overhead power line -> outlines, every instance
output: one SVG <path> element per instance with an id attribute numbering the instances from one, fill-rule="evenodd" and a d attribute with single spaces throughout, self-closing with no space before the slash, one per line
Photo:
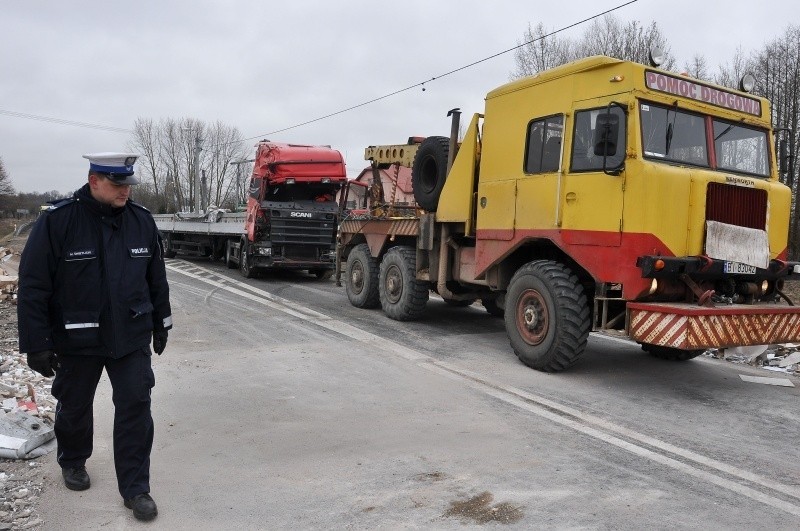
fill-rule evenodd
<path id="1" fill-rule="evenodd" d="M 548 37 L 552 36 L 600 17 L 637 2 L 639 0 L 631 0 L 624 3 L 571 24 L 541 36 L 475 61 L 431 78 L 392 92 L 313 119 L 308 120 L 294 125 L 268 132 L 263 134 L 242 139 L 249 140 L 262 138 L 323 120 L 376 102 L 419 87 L 423 88 L 427 84 L 490 60 Z"/>
<path id="2" fill-rule="evenodd" d="M 0 110 L 0 114 L 9 116 L 53 123 L 78 127 L 94 129 L 120 133 L 131 133 L 132 131 L 128 129 L 110 126 L 81 122 L 77 121 L 37 115 L 5 110 Z"/>
<path id="3" fill-rule="evenodd" d="M 515 46 L 453 69 L 444 73 L 383 95 L 300 123 L 254 136 L 241 139 L 241 141 L 253 140 L 294 129 L 330 118 L 391 97 L 404 92 L 420 87 L 424 89 L 425 85 L 495 58 L 533 43 L 575 27 L 618 10 L 636 2 L 639 0 L 630 0 L 614 7 L 553 31 L 549 33 Z M 14 117 L 65 125 L 121 133 L 132 133 L 129 129 L 44 116 L 5 110 L 0 110 L 0 114 Z M 208 147 L 212 149 L 217 149 L 229 143 Z"/>

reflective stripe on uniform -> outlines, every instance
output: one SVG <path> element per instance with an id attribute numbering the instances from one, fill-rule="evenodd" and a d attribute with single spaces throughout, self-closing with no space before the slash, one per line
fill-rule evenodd
<path id="1" fill-rule="evenodd" d="M 163 327 L 166 328 L 171 327 L 173 323 L 172 324 L 172 319 L 171 315 L 166 317 L 163 320 Z"/>
<path id="2" fill-rule="evenodd" d="M 65 329 L 72 329 L 93 328 L 97 328 L 99 327 L 99 323 L 71 323 L 65 325 Z"/>

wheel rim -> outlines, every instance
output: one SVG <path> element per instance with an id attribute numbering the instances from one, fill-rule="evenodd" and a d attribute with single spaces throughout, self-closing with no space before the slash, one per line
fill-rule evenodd
<path id="1" fill-rule="evenodd" d="M 523 340 L 530 345 L 538 345 L 546 338 L 549 326 L 549 314 L 544 297 L 537 290 L 526 290 L 520 297 L 516 309 L 516 321 L 518 330 Z"/>
<path id="2" fill-rule="evenodd" d="M 390 303 L 397 303 L 400 299 L 403 289 L 403 279 L 401 270 L 395 265 L 391 265 L 387 271 L 384 284 L 386 297 Z"/>
<path id="3" fill-rule="evenodd" d="M 363 264 L 359 261 L 355 261 L 352 267 L 350 277 L 350 284 L 352 288 L 352 292 L 355 294 L 359 294 L 363 291 L 364 287 L 364 280 L 365 274 Z"/>

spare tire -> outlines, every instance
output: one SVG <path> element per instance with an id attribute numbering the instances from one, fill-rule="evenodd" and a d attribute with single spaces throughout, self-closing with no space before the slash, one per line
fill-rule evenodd
<path id="1" fill-rule="evenodd" d="M 415 199 L 419 206 L 428 211 L 433 212 L 437 210 L 439 198 L 446 179 L 447 165 L 449 149 L 449 139 L 441 136 L 432 136 L 427 138 L 420 144 L 412 164 L 412 184 Z"/>

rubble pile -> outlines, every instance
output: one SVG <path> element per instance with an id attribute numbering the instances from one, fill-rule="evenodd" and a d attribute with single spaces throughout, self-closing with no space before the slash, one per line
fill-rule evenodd
<path id="1" fill-rule="evenodd" d="M 29 369 L 23 356 L 18 352 L 18 341 L 16 307 L 16 298 L 0 299 L 0 407 L 0 417 L 24 416 L 32 418 L 48 429 L 52 429 L 55 407 L 55 401 L 50 394 L 51 378 L 45 378 Z M 0 458 L 0 529 L 41 529 L 44 523 L 37 513 L 38 500 L 43 488 L 44 480 L 38 460 L 10 459 Z M 9 436 L 0 432 L 0 436 Z"/>
<path id="2" fill-rule="evenodd" d="M 773 371 L 786 373 L 791 375 L 800 376 L 800 345 L 788 343 L 777 345 L 765 345 L 749 347 L 741 347 L 726 349 L 711 350 L 707 353 L 718 359 L 723 359 L 730 362 L 745 364 Z"/>
<path id="3" fill-rule="evenodd" d="M 18 275 L 12 275 L 11 272 L 4 268 L 3 265 L 10 263 L 11 259 L 14 258 L 16 253 L 11 249 L 7 247 L 0 247 L 0 301 L 5 300 L 12 300 L 16 299 L 16 295 L 18 283 Z"/>

